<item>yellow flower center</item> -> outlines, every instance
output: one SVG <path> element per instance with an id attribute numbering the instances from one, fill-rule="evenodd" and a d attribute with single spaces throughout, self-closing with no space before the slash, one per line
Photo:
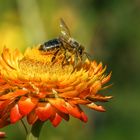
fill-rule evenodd
<path id="1" fill-rule="evenodd" d="M 37 48 L 32 48 L 34 49 L 27 49 L 27 50 L 24 55 L 23 60 L 22 58 L 19 62 L 19 68 L 22 73 L 27 76 L 27 74 L 30 78 L 33 77 L 34 77 L 34 80 L 41 79 L 50 79 L 50 77 L 56 79 L 61 79 L 61 76 L 68 75 L 66 74 L 71 74 L 74 68 L 73 64 L 72 66 L 72 60 L 69 65 L 65 65 L 63 66 L 62 62 L 64 59 L 64 54 L 57 56 L 56 57 L 53 63 L 52 60 L 52 59 L 54 56 L 55 51 L 52 51 L 50 54 L 49 52 L 47 53 L 39 51 Z"/>

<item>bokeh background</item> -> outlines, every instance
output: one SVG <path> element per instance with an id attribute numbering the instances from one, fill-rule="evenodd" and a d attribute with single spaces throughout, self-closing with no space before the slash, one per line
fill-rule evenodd
<path id="1" fill-rule="evenodd" d="M 103 93 L 115 96 L 110 102 L 104 104 L 107 110 L 107 113 L 101 113 L 94 111 L 85 109 L 86 113 L 89 117 L 89 122 L 85 124 L 76 119 L 71 118 L 69 122 L 64 121 L 56 128 L 51 126 L 50 122 L 46 122 L 41 133 L 40 140 L 114 140 L 140 140 L 140 64 L 140 0 L 65 0 L 0 0 L 0 51 L 5 46 L 12 48 L 17 48 L 23 52 L 27 47 L 31 47 L 58 36 L 59 34 L 59 19 L 62 17 L 68 25 L 72 33 L 73 37 L 83 44 L 93 59 L 95 59 L 99 62 L 101 61 L 108 66 L 108 72 L 112 71 L 113 73 L 111 81 L 114 85 Z M 11 125 L 0 130 L 0 131 L 7 131 L 7 140 L 25 140 L 25 132 L 20 123 L 13 125 Z"/>

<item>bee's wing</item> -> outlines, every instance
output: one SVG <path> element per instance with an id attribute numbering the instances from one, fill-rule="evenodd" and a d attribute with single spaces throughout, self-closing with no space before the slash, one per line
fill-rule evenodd
<path id="1" fill-rule="evenodd" d="M 68 27 L 62 18 L 60 20 L 60 25 L 61 33 L 61 37 L 66 38 L 64 39 L 69 39 L 71 37 L 70 32 Z"/>

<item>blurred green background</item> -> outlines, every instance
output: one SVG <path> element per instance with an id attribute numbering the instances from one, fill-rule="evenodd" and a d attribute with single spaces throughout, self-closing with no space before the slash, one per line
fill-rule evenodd
<path id="1" fill-rule="evenodd" d="M 59 32 L 59 19 L 62 17 L 68 25 L 72 33 L 73 37 L 83 44 L 88 52 L 90 53 L 93 59 L 95 59 L 99 62 L 101 61 L 108 66 L 108 72 L 112 70 L 113 74 L 111 81 L 114 85 L 109 89 L 104 91 L 105 94 L 112 95 L 115 97 L 109 102 L 104 104 L 107 110 L 107 113 L 100 113 L 95 111 L 84 109 L 89 117 L 89 122 L 85 124 L 78 120 L 73 118 L 68 122 L 63 121 L 57 128 L 51 126 L 50 122 L 46 122 L 41 133 L 40 140 L 114 140 L 139 140 L 140 138 L 140 84 L 139 80 L 140 76 L 140 1 L 138 0 L 67 0 L 69 1 L 61 0 L 0 0 L 0 51 L 5 46 L 12 48 L 17 48 L 23 52 L 27 47 L 31 47 L 58 36 Z M 11 125 L 0 130 L 7 132 L 7 140 L 25 140 L 25 133 L 20 123 L 19 124 Z"/>

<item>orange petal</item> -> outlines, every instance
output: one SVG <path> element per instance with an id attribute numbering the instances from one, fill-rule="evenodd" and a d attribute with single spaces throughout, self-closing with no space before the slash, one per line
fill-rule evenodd
<path id="1" fill-rule="evenodd" d="M 104 90 L 113 86 L 113 84 L 109 84 L 109 85 L 102 87 L 101 91 L 102 90 Z"/>
<path id="2" fill-rule="evenodd" d="M 67 121 L 69 121 L 69 114 L 64 114 L 66 113 L 61 112 L 55 108 L 54 109 L 59 115 L 60 116 Z"/>
<path id="3" fill-rule="evenodd" d="M 85 98 L 91 94 L 89 90 L 90 89 L 87 89 L 83 91 L 77 96 L 80 98 Z"/>
<path id="4" fill-rule="evenodd" d="M 5 81 L 1 75 L 0 73 L 0 84 L 4 84 L 5 82 Z"/>
<path id="5" fill-rule="evenodd" d="M 67 86 L 69 87 L 65 87 L 63 88 L 61 87 L 57 89 L 55 88 L 56 91 L 60 93 L 72 90 L 74 90 L 74 86 Z"/>
<path id="6" fill-rule="evenodd" d="M 84 105 L 90 103 L 90 101 L 84 99 L 76 98 L 72 98 L 74 99 L 69 99 L 70 102 L 74 104 L 80 104 Z"/>
<path id="7" fill-rule="evenodd" d="M 85 122 L 89 121 L 88 120 L 88 119 L 85 113 L 83 112 L 81 112 L 81 118 L 80 119 Z"/>
<path id="8" fill-rule="evenodd" d="M 97 74 L 101 69 L 102 71 L 102 63 L 100 62 L 96 68 L 94 70 L 94 74 Z"/>
<path id="9" fill-rule="evenodd" d="M 11 123 L 15 123 L 22 118 L 22 116 L 19 111 L 18 105 L 16 104 L 11 110 L 10 115 L 10 119 Z"/>
<path id="10" fill-rule="evenodd" d="M 13 102 L 14 104 L 14 100 L 9 100 L 11 99 L 5 101 L 1 101 L 0 106 L 0 114 L 3 118 L 4 114 L 8 113 L 6 112 L 8 111 L 14 106 Z"/>
<path id="11" fill-rule="evenodd" d="M 71 103 L 66 102 L 67 108 L 67 109 L 69 113 L 70 114 L 74 117 L 79 118 L 81 117 L 81 111 L 78 105 L 75 105 Z"/>
<path id="12" fill-rule="evenodd" d="M 21 98 L 18 103 L 19 108 L 20 112 L 22 115 L 26 115 L 30 113 L 35 107 L 37 105 L 38 101 L 36 98 L 32 98 L 24 97 L 25 96 L 21 97 Z"/>
<path id="13" fill-rule="evenodd" d="M 104 112 L 105 112 L 105 109 L 101 106 L 96 105 L 95 103 L 90 103 L 92 104 L 87 104 L 86 106 L 97 111 Z"/>
<path id="14" fill-rule="evenodd" d="M 68 98 L 75 97 L 79 94 L 79 92 L 75 90 L 71 91 L 68 91 L 63 93 L 59 93 L 59 96 L 62 97 Z"/>
<path id="15" fill-rule="evenodd" d="M 28 123 L 32 125 L 33 124 L 37 121 L 38 117 L 35 112 L 34 110 L 32 111 L 27 115 L 27 119 Z"/>
<path id="16" fill-rule="evenodd" d="M 86 122 L 88 121 L 88 119 L 84 112 L 82 111 L 78 105 L 74 105 L 74 104 L 67 103 L 67 109 L 71 115 L 77 118 L 78 118 L 83 121 Z"/>
<path id="17" fill-rule="evenodd" d="M 9 100 L 11 99 L 8 100 L 0 101 L 0 112 L 4 110 L 13 100 Z"/>
<path id="18" fill-rule="evenodd" d="M 81 83 L 79 83 L 75 88 L 79 93 L 82 92 L 82 91 L 87 89 L 87 85 L 89 85 L 85 82 Z"/>
<path id="19" fill-rule="evenodd" d="M 15 92 L 11 92 L 7 94 L 1 96 L 0 99 L 1 100 L 11 99 L 12 97 L 12 99 L 17 97 L 20 96 L 24 95 L 28 92 L 24 90 L 16 90 Z"/>
<path id="20" fill-rule="evenodd" d="M 0 119 L 0 128 L 2 128 L 8 125 L 10 122 L 6 120 Z"/>
<path id="21" fill-rule="evenodd" d="M 90 92 L 93 94 L 95 94 L 100 90 L 102 85 L 101 86 L 101 81 L 99 79 L 97 82 L 96 80 L 90 89 Z"/>
<path id="22" fill-rule="evenodd" d="M 48 99 L 48 100 L 50 103 L 52 105 L 56 108 L 61 112 L 66 113 L 64 114 L 68 114 L 68 112 L 66 108 L 66 104 L 64 100 L 60 98 L 55 98 L 57 99 Z"/>
<path id="23" fill-rule="evenodd" d="M 45 104 L 42 103 L 38 105 L 40 106 L 38 108 L 37 106 L 36 113 L 38 117 L 41 121 L 44 121 L 50 118 L 53 113 L 53 109 L 51 105 L 49 104 L 51 103 L 43 103 Z"/>
<path id="24" fill-rule="evenodd" d="M 107 83 L 110 79 L 112 74 L 112 72 L 110 72 L 110 73 L 107 77 L 103 78 L 102 83 L 103 84 Z"/>
<path id="25" fill-rule="evenodd" d="M 6 83 L 4 84 L 0 83 L 0 88 L 1 96 L 3 92 L 4 94 L 4 92 L 9 90 L 10 93 L 10 90 L 8 89 L 12 88 L 12 86 Z"/>
<path id="26" fill-rule="evenodd" d="M 50 120 L 54 127 L 58 126 L 62 120 L 62 118 L 56 113 L 55 117 L 52 119 L 50 119 Z"/>
<path id="27" fill-rule="evenodd" d="M 97 102 L 95 101 L 105 102 L 112 98 L 112 96 L 105 96 L 98 94 L 94 94 L 96 95 L 92 95 L 88 97 L 87 98 L 91 101 Z"/>

